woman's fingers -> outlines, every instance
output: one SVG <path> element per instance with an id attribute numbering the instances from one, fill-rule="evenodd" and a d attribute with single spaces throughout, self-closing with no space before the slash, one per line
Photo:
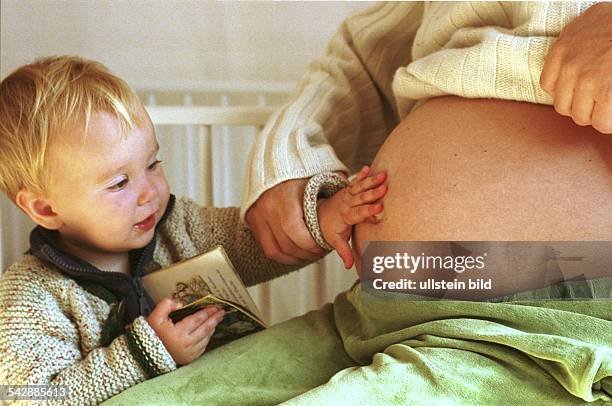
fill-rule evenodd
<path id="1" fill-rule="evenodd" d="M 543 70 L 540 77 L 540 85 L 544 91 L 548 92 L 551 96 L 555 96 L 555 85 L 557 81 L 559 74 L 561 66 L 561 56 L 557 48 L 554 46 L 550 53 L 546 56 L 544 65 Z"/>
<path id="2" fill-rule="evenodd" d="M 572 110 L 572 102 L 574 95 L 574 91 L 576 83 L 576 77 L 572 69 L 567 68 L 562 70 L 560 75 L 555 84 L 554 97 L 554 107 L 557 112 L 558 113 L 565 116 L 571 116 Z"/>
<path id="3" fill-rule="evenodd" d="M 295 257 L 299 258 L 299 261 L 294 263 L 304 262 L 305 260 L 312 261 L 320 258 L 321 255 L 305 249 L 301 249 L 300 246 L 307 246 L 307 239 L 311 238 L 310 234 L 300 213 L 300 217 L 287 218 L 283 221 L 287 228 L 284 232 L 272 230 L 276 242 L 280 249 L 279 255 L 287 255 L 285 253 L 290 253 Z M 293 229 L 293 232 L 288 231 Z"/>
<path id="4" fill-rule="evenodd" d="M 313 240 L 303 220 L 302 199 L 307 179 L 297 179 L 283 182 L 265 191 L 248 210 L 245 217 L 247 223 L 263 250 L 266 256 L 279 262 L 287 264 L 295 264 L 308 260 L 316 260 L 325 253 Z"/>
<path id="5" fill-rule="evenodd" d="M 554 107 L 559 114 L 571 117 L 577 125 L 591 125 L 597 130 L 603 133 L 612 133 L 611 103 L 604 100 L 612 91 L 612 27 L 609 23 L 612 16 L 612 2 L 602 2 L 588 8 L 587 10 L 564 27 L 545 59 L 540 81 L 541 88 L 553 97 Z"/>
<path id="6" fill-rule="evenodd" d="M 264 224 L 259 228 L 267 231 L 260 233 L 260 241 L 259 241 L 266 256 L 282 263 L 289 264 L 295 264 L 299 263 L 301 259 L 284 253 L 290 251 L 284 251 L 281 247 L 277 239 L 280 238 L 281 231 L 274 233 L 274 229 L 268 224 Z"/>
<path id="7" fill-rule="evenodd" d="M 600 132 L 607 134 L 612 133 L 612 86 L 608 89 L 590 80 L 581 80 L 578 84 L 573 96 L 571 117 L 575 123 L 582 126 L 591 125 Z"/>
<path id="8" fill-rule="evenodd" d="M 571 117 L 576 124 L 582 126 L 590 125 L 592 121 L 592 115 L 595 102 L 593 98 L 593 87 L 580 83 L 576 89 L 573 96 L 571 111 Z"/>
<path id="9" fill-rule="evenodd" d="M 602 97 L 596 101 L 593 109 L 592 120 L 592 126 L 597 130 L 602 133 L 607 134 L 612 134 L 612 88 L 608 90 L 609 95 Z"/>

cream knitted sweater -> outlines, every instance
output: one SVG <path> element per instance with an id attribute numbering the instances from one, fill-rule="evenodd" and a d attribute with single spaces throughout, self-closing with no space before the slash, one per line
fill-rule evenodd
<path id="1" fill-rule="evenodd" d="M 147 371 L 162 373 L 174 370 L 177 366 L 143 315 L 136 318 L 127 332 L 118 336 L 108 346 L 101 346 L 102 332 L 113 306 L 101 298 L 94 295 L 50 265 L 30 255 L 25 255 L 6 270 L 0 279 L 0 384 L 22 385 L 47 384 L 68 385 L 70 392 L 69 404 L 97 404 L 150 377 Z M 203 208 L 188 200 L 178 200 L 157 234 L 153 262 L 162 267 L 207 251 L 222 244 L 246 285 L 253 285 L 284 274 L 295 268 L 281 265 L 266 259 L 250 232 L 240 221 L 238 208 Z"/>
<path id="2" fill-rule="evenodd" d="M 545 56 L 563 27 L 594 2 L 394 2 L 377 4 L 348 18 L 330 42 L 325 56 L 312 63 L 288 103 L 271 118 L 259 136 L 253 151 L 242 207 L 242 216 L 264 191 L 286 180 L 308 177 L 321 172 L 339 170 L 353 172 L 365 164 L 370 164 L 388 134 L 419 100 L 442 95 L 455 95 L 473 98 L 497 98 L 545 104 L 552 104 L 551 98 L 538 86 Z"/>

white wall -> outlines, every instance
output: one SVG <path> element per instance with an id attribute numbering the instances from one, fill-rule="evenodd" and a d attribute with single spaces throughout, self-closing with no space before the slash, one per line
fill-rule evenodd
<path id="1" fill-rule="evenodd" d="M 1 0 L 0 5 L 0 76 L 4 77 L 17 67 L 44 55 L 75 54 L 101 61 L 135 88 L 154 88 L 178 85 L 187 86 L 212 82 L 285 82 L 298 80 L 311 60 L 324 52 L 326 43 L 336 30 L 340 22 L 352 11 L 367 6 L 364 2 L 233 2 L 137 0 L 128 1 L 42 0 Z M 15 221 L 15 216 L 22 216 L 3 195 L 0 199 L 0 226 L 4 239 L 0 238 L 0 252 L 12 252 L 0 258 L 0 270 L 9 265 L 18 253 L 23 252 L 27 233 L 20 221 Z"/>
<path id="2" fill-rule="evenodd" d="M 367 3 L 333 2 L 232 2 L 170 1 L 0 0 L 0 76 L 4 77 L 17 67 L 44 55 L 75 54 L 100 61 L 136 88 L 187 87 L 213 82 L 296 82 L 311 60 L 324 52 L 326 44 L 348 12 L 367 6 Z M 355 274 L 342 271 L 340 263 L 333 254 L 326 259 L 327 269 L 306 270 L 275 281 L 268 287 L 265 295 L 273 297 L 273 306 L 269 311 L 272 321 L 279 321 L 319 306 L 352 283 Z M 27 239 L 32 223 L 2 195 L 0 201 L 0 271 L 8 267 L 27 247 Z M 177 195 L 199 196 L 185 181 L 184 167 L 198 167 L 198 162 L 187 162 L 186 142 L 160 130 L 158 134 L 169 182 Z M 213 176 L 235 179 L 235 189 L 216 194 L 214 201 L 234 205 L 239 202 L 246 158 L 237 158 L 237 151 L 227 149 L 215 153 L 225 164 L 231 160 L 232 170 L 213 164 Z M 295 290 L 301 294 L 286 294 Z M 220 142 L 222 147 L 231 143 Z"/>
<path id="3" fill-rule="evenodd" d="M 232 2 L 136 0 L 129 1 L 39 0 L 1 0 L 1 54 L 0 73 L 2 78 L 18 66 L 41 56 L 55 54 L 76 54 L 99 60 L 134 86 L 180 81 L 293 81 L 298 79 L 311 59 L 323 52 L 326 43 L 344 17 L 351 11 L 367 5 L 363 3 L 347 2 Z"/>

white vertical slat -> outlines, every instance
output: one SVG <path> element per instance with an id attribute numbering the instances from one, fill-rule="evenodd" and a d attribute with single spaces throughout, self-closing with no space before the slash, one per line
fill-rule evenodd
<path id="1" fill-rule="evenodd" d="M 225 160 L 223 155 L 224 149 L 224 139 L 219 126 L 212 127 L 211 136 L 211 158 L 213 157 L 211 166 L 212 170 L 212 183 L 214 200 L 212 200 L 212 204 L 216 207 L 225 207 L 226 188 L 228 175 L 225 166 Z M 222 105 L 223 99 L 221 96 L 220 102 Z"/>
<path id="2" fill-rule="evenodd" d="M 201 176 L 201 171 L 197 163 L 203 162 L 199 160 L 199 153 L 198 146 L 199 144 L 198 135 L 194 126 L 189 125 L 184 127 L 184 140 L 176 140 L 183 147 L 179 149 L 183 158 L 178 162 L 182 162 L 182 175 L 185 177 L 181 180 L 185 188 L 185 194 L 189 197 L 198 201 L 202 198 L 198 180 Z M 186 93 L 183 97 L 183 105 L 190 108 L 193 104 L 193 99 L 191 93 Z"/>
<path id="3" fill-rule="evenodd" d="M 202 195 L 202 204 L 205 206 L 212 206 L 214 198 L 213 193 L 213 174 L 212 159 L 211 136 L 212 130 L 211 126 L 205 125 L 199 126 L 198 143 L 198 149 L 200 158 L 202 165 L 201 181 Z"/>
<path id="4" fill-rule="evenodd" d="M 233 151 L 231 147 L 231 137 L 233 134 L 229 126 L 224 125 L 219 128 L 218 139 L 219 150 L 215 151 L 219 157 L 217 169 L 218 168 L 217 176 L 223 177 L 221 188 L 219 202 L 221 206 L 225 207 L 236 204 L 233 199 L 232 192 L 235 188 L 235 183 L 234 183 L 237 159 L 239 157 L 233 156 Z M 230 99 L 227 93 L 220 94 L 220 105 L 227 108 L 230 104 Z"/>

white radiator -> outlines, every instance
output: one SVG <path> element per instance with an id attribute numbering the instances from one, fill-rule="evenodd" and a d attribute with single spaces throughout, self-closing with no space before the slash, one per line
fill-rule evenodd
<path id="1" fill-rule="evenodd" d="M 160 155 L 172 192 L 178 196 L 188 196 L 203 204 L 219 207 L 236 206 L 240 204 L 248 160 L 248 155 L 256 134 L 263 126 L 271 113 L 282 104 L 293 87 L 293 84 L 238 84 L 214 83 L 205 85 L 171 85 L 166 88 L 149 89 L 144 86 L 137 87 L 139 95 L 145 104 L 155 126 L 160 146 Z M 319 307 L 326 302 L 331 301 L 337 293 L 348 288 L 356 278 L 354 271 L 345 271 L 336 254 L 332 253 L 325 259 L 304 269 L 266 284 L 248 288 L 269 321 L 276 323 Z M 27 238 L 33 224 L 3 196 L 0 202 L 0 269 L 4 269 L 28 248 Z"/>

